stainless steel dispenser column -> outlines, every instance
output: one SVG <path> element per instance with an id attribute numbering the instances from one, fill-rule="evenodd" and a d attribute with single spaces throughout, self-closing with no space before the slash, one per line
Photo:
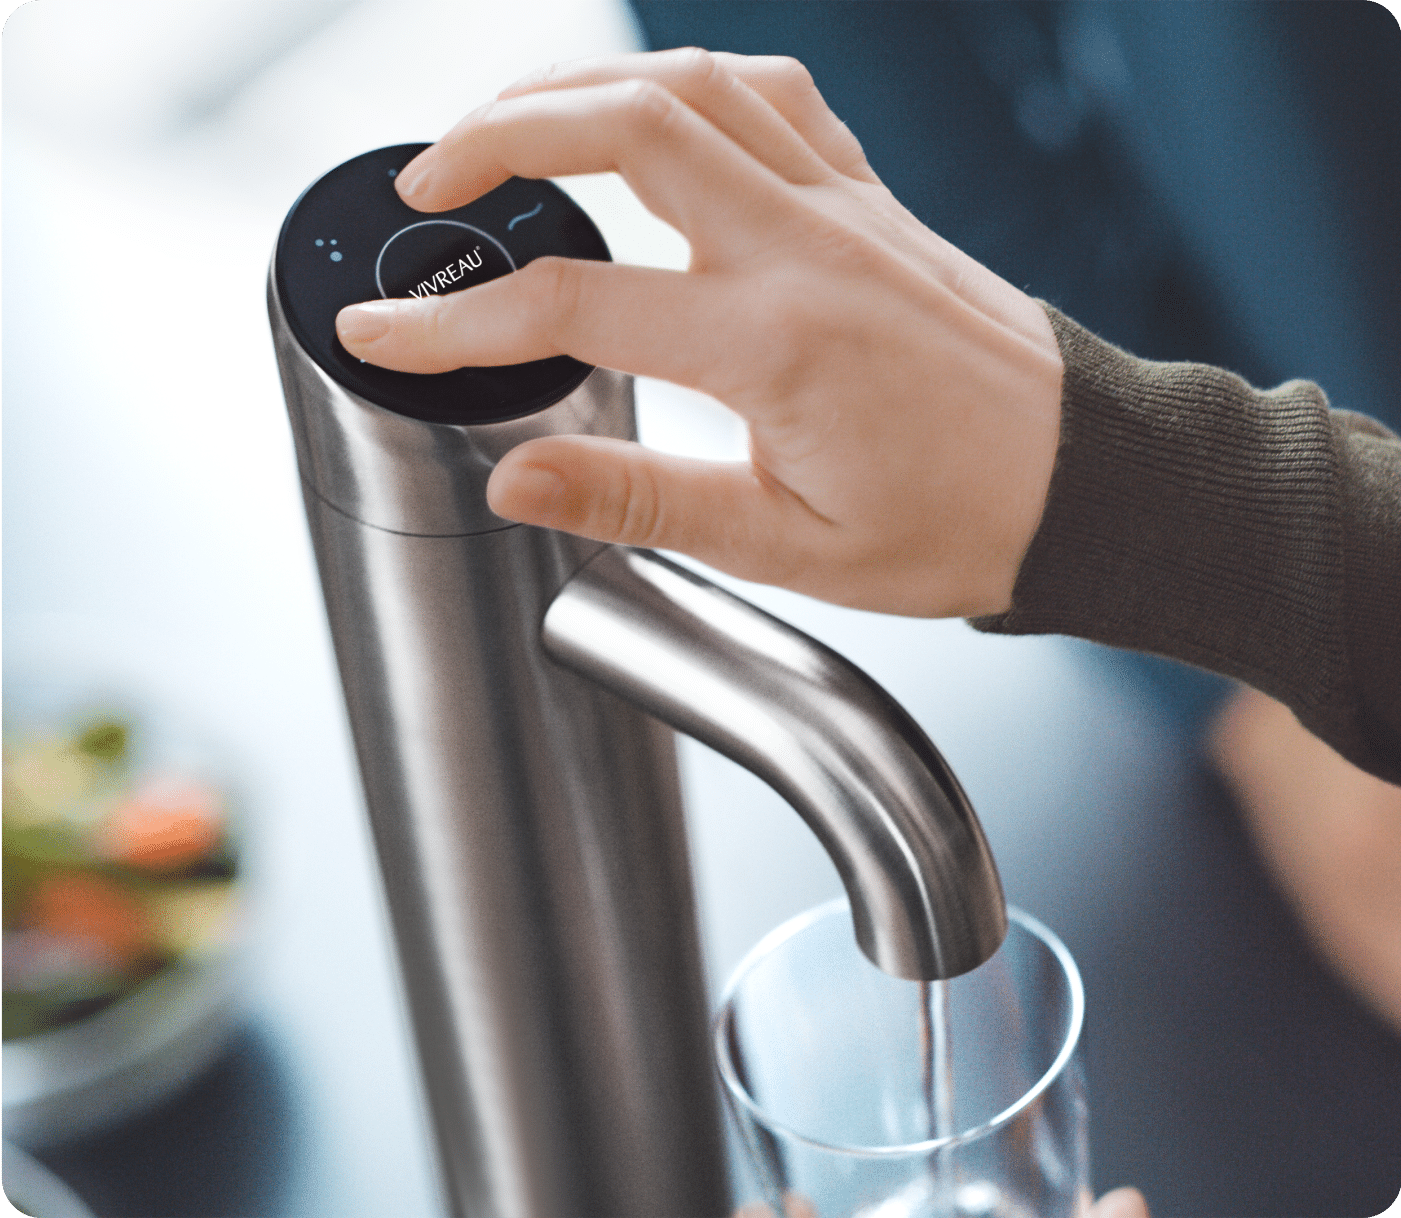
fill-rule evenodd
<path id="1" fill-rule="evenodd" d="M 566 362 L 543 383 L 582 382 L 551 405 L 516 420 L 473 424 L 407 417 L 405 408 L 431 415 L 441 378 L 383 377 L 358 394 L 345 386 L 362 372 L 315 324 L 327 325 L 339 304 L 371 296 L 385 246 L 434 235 L 483 247 L 494 237 L 521 263 L 529 225 L 544 219 L 588 228 L 562 252 L 597 257 L 603 243 L 570 201 L 548 183 L 514 183 L 506 205 L 452 214 L 458 232 L 399 234 L 425 217 L 396 213 L 391 174 L 418 146 L 366 154 L 315 185 L 287 218 L 269 281 L 269 307 L 311 528 L 451 1210 L 482 1218 L 657 1218 L 727 1214 L 729 1203 L 720 1116 L 706 1037 L 706 1003 L 672 738 L 664 727 L 543 655 L 538 626 L 555 592 L 599 547 L 553 532 L 511 525 L 488 512 L 482 491 L 495 459 L 521 439 L 560 431 L 633 436 L 631 378 Z M 447 385 L 488 417 L 509 411 L 501 381 Z M 506 227 L 540 203 L 546 212 Z"/>
<path id="2" fill-rule="evenodd" d="M 694 904 L 670 732 L 592 684 L 552 664 L 540 651 L 537 626 L 556 590 L 587 556 L 589 547 L 560 534 L 454 518 L 455 498 L 436 493 L 467 468 L 484 481 L 493 440 L 506 440 L 507 424 L 452 432 L 460 447 L 425 445 L 400 512 L 366 523 L 308 482 L 305 498 L 449 1194 L 454 1211 L 474 1215 L 713 1215 L 727 1212 L 724 1161 L 704 1027 L 706 1000 L 695 930 Z M 309 375 L 288 380 L 288 401 L 299 407 L 301 452 L 327 442 L 328 422 L 349 422 L 339 441 L 369 421 L 393 433 L 404 420 L 375 418 L 363 405 Z M 601 371 L 551 412 L 600 434 L 626 434 L 633 404 L 627 379 Z M 309 441 L 309 411 L 320 411 L 321 436 Z M 385 479 L 409 472 L 385 461 Z"/>

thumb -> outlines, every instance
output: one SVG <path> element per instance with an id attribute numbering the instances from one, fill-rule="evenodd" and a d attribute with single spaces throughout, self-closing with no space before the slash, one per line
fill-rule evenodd
<path id="1" fill-rule="evenodd" d="M 562 530 L 606 542 L 679 551 L 739 575 L 768 566 L 782 548 L 791 552 L 799 505 L 757 478 L 749 462 L 719 463 L 662 454 L 625 441 L 593 437 L 546 437 L 526 442 L 509 452 L 494 469 L 487 487 L 488 504 L 496 514 L 512 520 Z"/>

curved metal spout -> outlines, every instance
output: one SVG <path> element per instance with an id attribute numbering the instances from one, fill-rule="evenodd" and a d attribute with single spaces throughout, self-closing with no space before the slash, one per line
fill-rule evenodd
<path id="1" fill-rule="evenodd" d="M 849 895 L 858 941 L 868 957 L 887 973 L 910 979 L 948 978 L 978 967 L 998 948 L 1007 930 L 1005 901 L 993 859 L 973 809 L 946 762 L 910 716 L 870 677 L 827 647 L 676 564 L 650 552 L 613 547 L 592 558 L 557 594 L 543 618 L 542 643 L 550 656 L 745 766 L 767 781 L 795 807 L 829 852 Z"/>

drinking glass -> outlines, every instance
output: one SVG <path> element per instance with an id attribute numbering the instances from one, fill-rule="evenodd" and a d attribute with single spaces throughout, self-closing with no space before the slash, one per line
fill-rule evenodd
<path id="1" fill-rule="evenodd" d="M 948 982 L 904 981 L 881 973 L 858 949 L 846 900 L 837 900 L 795 917 L 762 940 L 741 963 L 725 992 L 714 1026 L 714 1046 L 728 1104 L 749 1157 L 760 1195 L 774 1214 L 798 1218 L 1061 1218 L 1084 1213 L 1090 1204 L 1087 1103 L 1080 1047 L 1085 1000 L 1078 971 L 1066 947 L 1038 921 L 1013 908 L 1005 944 L 984 966 Z"/>

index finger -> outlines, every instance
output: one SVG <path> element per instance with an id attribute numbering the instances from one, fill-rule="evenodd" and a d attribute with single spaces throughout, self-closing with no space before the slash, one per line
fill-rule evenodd
<path id="1" fill-rule="evenodd" d="M 786 210 L 785 181 L 663 87 L 648 81 L 627 80 L 504 99 L 478 109 L 401 171 L 395 181 L 402 198 L 419 211 L 440 211 L 464 205 L 514 175 L 528 178 L 619 171 L 647 208 L 716 257 L 763 240 L 776 215 Z"/>

